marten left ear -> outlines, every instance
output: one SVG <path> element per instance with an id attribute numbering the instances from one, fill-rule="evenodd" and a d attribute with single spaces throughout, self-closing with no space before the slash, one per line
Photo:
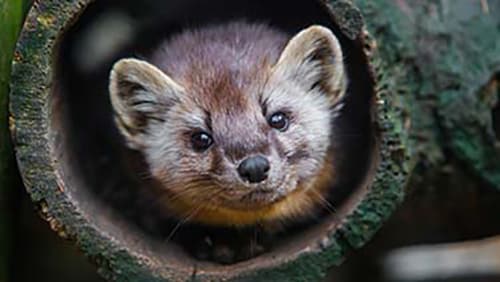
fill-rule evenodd
<path id="1" fill-rule="evenodd" d="M 164 118 L 165 114 L 174 104 L 178 103 L 184 92 L 184 88 L 155 66 L 144 61 L 135 59 L 123 59 L 114 64 L 110 76 L 109 91 L 114 113 L 115 121 L 121 133 L 126 139 L 130 148 L 138 149 L 145 145 L 148 139 L 147 135 L 151 124 L 165 122 Z"/>
<path id="2" fill-rule="evenodd" d="M 307 92 L 317 89 L 323 93 L 327 94 L 333 104 L 336 102 L 344 95 L 347 83 L 341 47 L 335 35 L 327 28 L 315 25 L 301 31 L 289 41 L 273 69 L 275 73 L 281 77 L 285 77 L 290 80 L 296 83 Z"/>

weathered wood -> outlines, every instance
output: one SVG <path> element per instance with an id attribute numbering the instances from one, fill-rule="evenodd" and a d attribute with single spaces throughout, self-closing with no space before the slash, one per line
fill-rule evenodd
<path id="1" fill-rule="evenodd" d="M 385 74 L 394 79 L 394 84 L 404 86 L 399 92 L 399 98 L 411 123 L 410 147 L 418 162 L 409 181 L 405 202 L 371 243 L 362 250 L 349 256 L 346 264 L 341 269 L 332 269 L 331 278 L 341 277 L 348 281 L 385 281 L 380 272 L 381 259 L 387 250 L 415 244 L 453 242 L 500 234 L 498 219 L 500 197 L 498 177 L 500 160 L 498 146 L 499 117 L 498 108 L 498 78 L 497 74 L 500 58 L 500 6 L 498 1 L 455 1 L 355 0 L 364 16 L 368 30 L 377 41 L 379 57 L 386 63 Z M 483 9 L 480 2 L 488 2 L 488 10 Z M 368 269 L 361 274 L 358 269 Z M 491 279 L 481 281 L 497 281 Z"/>
<path id="2" fill-rule="evenodd" d="M 463 164 L 494 186 L 500 189 L 500 152 L 499 139 L 495 136 L 492 112 L 498 104 L 498 87 L 495 83 L 500 69 L 500 1 L 470 1 L 466 0 L 452 1 L 445 0 L 435 1 L 380 0 L 376 1 L 355 0 L 366 18 L 368 29 L 378 41 L 380 55 L 390 67 L 404 73 L 399 84 L 406 85 L 407 90 L 400 96 L 406 105 L 406 111 L 411 119 L 412 129 L 410 135 L 412 152 L 420 159 L 421 167 L 437 169 L 445 165 L 450 155 L 462 160 Z"/>
<path id="3" fill-rule="evenodd" d="M 1 35 L 0 46 L 0 281 L 9 281 L 9 269 L 10 262 L 12 230 L 11 226 L 12 214 L 12 206 L 11 197 L 14 187 L 17 174 L 13 156 L 8 128 L 8 114 L 7 99 L 9 90 L 8 85 L 10 77 L 10 67 L 15 44 L 23 16 L 21 1 L 0 0 L 0 31 Z"/>
<path id="4" fill-rule="evenodd" d="M 391 160 L 386 167 L 404 162 L 393 160 L 404 159 L 404 148 L 392 141 L 399 140 L 410 123 L 412 128 L 410 141 L 413 154 L 419 157 L 418 175 L 432 169 L 439 169 L 448 163 L 450 158 L 458 158 L 467 167 L 493 186 L 498 188 L 499 158 L 492 117 L 492 110 L 498 103 L 495 74 L 498 70 L 499 36 L 482 36 L 486 33 L 498 35 L 498 2 L 490 2 L 487 12 L 478 1 L 436 1 L 432 2 L 379 0 L 375 1 L 356 0 L 368 24 L 368 28 L 378 45 L 372 58 L 378 78 L 379 103 L 384 105 L 379 110 L 382 126 L 388 118 L 396 127 L 388 126 L 383 134 L 386 144 L 396 144 L 383 156 Z M 373 234 L 401 199 L 400 183 L 405 179 L 402 175 L 394 182 L 394 171 L 389 170 L 386 176 L 382 168 L 371 194 L 362 203 L 345 221 L 339 232 L 332 236 L 330 256 L 309 254 L 282 268 L 251 274 L 252 279 L 288 279 L 291 273 L 295 279 L 318 280 L 328 265 L 341 260 L 345 251 L 362 246 Z M 48 207 L 45 202 L 56 182 L 28 182 L 28 188 L 36 187 L 33 183 L 49 183 L 46 187 L 33 191 L 32 197 L 44 207 L 53 226 L 65 236 L 67 226 L 73 230 L 71 235 L 79 239 L 83 236 L 87 253 L 94 257 L 104 250 L 108 252 L 99 263 L 106 277 L 123 277 L 137 270 L 137 257 L 129 256 L 126 251 L 122 261 L 116 258 L 117 245 L 110 246 L 104 237 L 96 240 L 87 237 L 97 231 L 89 227 L 75 228 L 74 218 L 64 216 L 74 208 L 60 209 L 53 208 L 62 198 L 52 198 Z M 76 11 L 71 9 L 71 4 L 59 6 L 48 1 L 49 5 L 35 11 L 32 20 L 31 31 L 26 31 L 24 42 L 34 39 L 37 34 L 50 37 L 59 35 L 52 28 L 61 28 Z M 332 1 L 338 15 L 349 13 L 338 21 L 344 24 L 344 32 L 351 37 L 359 33 L 359 22 L 355 12 L 347 5 L 337 5 L 340 1 Z M 35 46 L 20 46 L 30 53 L 20 67 L 26 69 L 28 64 L 41 67 L 41 72 L 52 71 L 47 66 L 51 62 L 30 62 L 31 58 L 46 61 L 53 47 L 50 42 L 45 53 L 34 52 Z M 40 118 L 33 109 L 32 116 L 16 121 L 24 124 L 25 130 Z M 37 89 L 26 87 L 30 82 L 26 81 L 18 90 L 20 94 L 23 89 L 28 93 Z M 151 274 L 146 271 L 131 277 L 148 279 Z M 32 145 L 22 156 L 27 157 L 37 147 Z M 20 142 L 20 150 L 38 137 L 32 137 L 27 144 Z M 49 38 L 45 37 L 30 44 L 40 44 Z M 116 272 L 124 269 L 126 274 L 116 276 Z M 56 13 L 58 8 L 65 11 L 60 17 Z M 36 172 L 27 166 L 24 173 Z M 154 277 L 161 279 L 163 274 L 155 273 Z M 39 85 L 49 85 L 50 78 Z M 399 121 L 400 116 L 407 117 L 404 122 Z M 59 224 L 61 218 L 70 223 Z M 449 46 L 457 47 L 450 52 Z M 421 188 L 429 183 L 420 183 Z M 409 189 L 420 189 L 414 185 Z M 147 270 L 151 264 L 142 267 Z M 43 157 L 38 164 L 43 165 Z M 404 163 L 410 168 L 412 163 Z M 50 168 L 44 172 L 50 174 Z"/>
<path id="5" fill-rule="evenodd" d="M 278 250 L 249 261 L 227 266 L 198 263 L 170 254 L 175 252 L 159 244 L 128 225 L 85 191 L 85 181 L 70 158 L 71 152 L 65 151 L 63 126 L 59 125 L 61 119 L 67 118 L 59 108 L 65 106 L 61 101 L 57 76 L 57 42 L 77 19 L 81 12 L 92 1 L 82 0 L 65 1 L 47 0 L 37 2 L 29 15 L 18 44 L 14 65 L 11 100 L 12 130 L 18 162 L 28 192 L 54 230 L 64 237 L 76 241 L 84 252 L 96 262 L 102 275 L 110 280 L 129 281 L 209 281 L 213 280 L 264 281 L 316 281 L 322 278 L 329 266 L 340 263 L 348 250 L 360 247 L 369 240 L 402 200 L 404 182 L 412 164 L 407 153 L 406 125 L 402 118 L 402 108 L 398 100 L 392 99 L 402 86 L 392 75 L 398 78 L 395 67 L 389 76 L 382 72 L 388 62 L 376 54 L 371 58 L 367 57 L 375 43 L 366 39 L 359 11 L 348 1 L 327 1 L 333 15 L 325 24 L 336 26 L 330 22 L 335 20 L 341 31 L 342 42 L 350 49 L 347 58 L 351 71 L 356 71 L 351 86 L 357 97 L 353 97 L 368 112 L 360 113 L 369 119 L 370 125 L 366 134 L 370 136 L 371 126 L 375 125 L 376 146 L 366 181 L 358 188 L 354 187 L 346 202 L 339 208 L 338 212 L 320 225 L 305 231 L 302 238 L 291 238 L 286 250 Z M 377 83 L 375 89 L 371 89 L 372 79 L 367 59 L 376 67 Z M 361 80 L 357 85 L 355 79 Z"/>

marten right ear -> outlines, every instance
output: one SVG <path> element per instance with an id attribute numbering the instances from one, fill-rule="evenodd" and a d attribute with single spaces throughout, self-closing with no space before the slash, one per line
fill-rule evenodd
<path id="1" fill-rule="evenodd" d="M 322 26 L 314 25 L 303 30 L 293 37 L 285 47 L 278 61 L 274 67 L 274 73 L 279 76 L 287 78 L 306 91 L 319 90 L 328 97 L 331 103 L 333 104 L 340 100 L 346 92 L 347 80 L 343 59 L 343 55 L 340 44 L 338 40 L 331 30 Z"/>
<path id="2" fill-rule="evenodd" d="M 113 108 L 115 121 L 120 131 L 127 140 L 129 147 L 138 149 L 144 146 L 147 137 L 146 135 L 151 124 L 165 122 L 164 118 L 166 112 L 173 104 L 177 103 L 184 89 L 163 72 L 153 65 L 141 60 L 133 59 L 122 59 L 113 66 L 110 76 L 110 81 L 109 88 L 111 101 Z"/>

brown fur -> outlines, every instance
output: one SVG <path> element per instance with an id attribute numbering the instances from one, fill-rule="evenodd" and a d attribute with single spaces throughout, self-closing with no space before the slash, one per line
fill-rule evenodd
<path id="1" fill-rule="evenodd" d="M 182 33 L 165 42 L 149 59 L 150 63 L 133 59 L 125 59 L 116 63 L 111 74 L 110 93 L 118 126 L 131 147 L 142 151 L 149 165 L 152 176 L 161 183 L 164 190 L 164 204 L 166 209 L 181 219 L 212 225 L 243 226 L 269 222 L 284 222 L 310 215 L 322 202 L 333 176 L 332 165 L 336 158 L 328 153 L 333 106 L 338 104 L 345 91 L 346 83 L 340 46 L 334 35 L 326 28 L 314 26 L 302 31 L 291 39 L 283 32 L 264 25 L 238 22 Z M 236 169 L 244 159 L 256 155 L 266 156 L 271 165 L 268 178 L 260 183 L 254 184 L 241 181 Z M 190 146 L 191 134 L 200 130 L 211 133 L 214 144 L 205 152 L 194 152 Z M 288 130 L 281 132 L 269 126 L 267 119 L 275 112 L 283 112 L 291 119 Z"/>
<path id="2" fill-rule="evenodd" d="M 270 205 L 266 205 L 260 206 L 256 204 L 250 209 L 243 210 L 239 209 L 233 209 L 218 205 L 205 205 L 189 218 L 190 221 L 219 226 L 224 226 L 228 225 L 237 226 L 244 226 L 253 225 L 257 223 L 265 225 L 270 223 L 274 225 L 273 228 L 279 228 L 279 224 L 285 224 L 297 218 L 312 216 L 320 207 L 330 209 L 330 207 L 325 207 L 327 190 L 333 179 L 333 165 L 326 161 L 320 173 L 316 178 L 310 189 L 307 185 L 300 185 L 293 191 L 284 198 Z M 181 200 L 169 202 L 169 209 L 180 215 L 190 214 L 193 208 L 189 197 L 186 202 Z M 177 195 L 170 195 L 174 197 Z"/>

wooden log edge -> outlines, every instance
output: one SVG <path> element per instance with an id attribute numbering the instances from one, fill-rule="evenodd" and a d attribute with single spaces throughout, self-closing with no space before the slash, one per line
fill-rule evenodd
<path id="1" fill-rule="evenodd" d="M 91 218 L 71 196 L 58 174 L 58 159 L 54 157 L 50 132 L 51 112 L 50 105 L 54 68 L 54 52 L 59 37 L 78 17 L 85 7 L 94 1 L 85 0 L 59 1 L 55 0 L 35 1 L 28 16 L 18 43 L 13 64 L 11 102 L 10 100 L 11 131 L 17 159 L 26 189 L 43 216 L 60 236 L 76 242 L 85 254 L 97 264 L 100 272 L 106 279 L 124 281 L 208 281 L 214 280 L 241 281 L 314 281 L 322 278 L 330 266 L 341 263 L 346 253 L 353 248 L 359 248 L 368 241 L 403 199 L 404 184 L 410 169 L 405 126 L 400 109 L 393 101 L 393 84 L 383 82 L 386 78 L 378 76 L 377 92 L 373 99 L 376 105 L 373 117 L 379 139 L 378 153 L 369 182 L 352 197 L 358 204 L 353 204 L 351 209 L 344 211 L 346 215 L 341 222 L 332 227 L 325 237 L 315 239 L 317 243 L 287 258 L 269 258 L 268 263 L 259 266 L 245 262 L 232 266 L 220 267 L 215 271 L 206 271 L 194 267 L 188 271 L 167 264 L 153 252 L 149 246 L 134 234 L 121 234 L 116 226 L 103 231 L 101 219 Z M 378 58 L 372 56 L 374 43 L 367 39 L 360 12 L 350 1 L 334 0 L 326 2 L 345 35 L 365 47 L 366 57 L 375 62 Z M 130 240 L 126 245 L 122 239 Z"/>

